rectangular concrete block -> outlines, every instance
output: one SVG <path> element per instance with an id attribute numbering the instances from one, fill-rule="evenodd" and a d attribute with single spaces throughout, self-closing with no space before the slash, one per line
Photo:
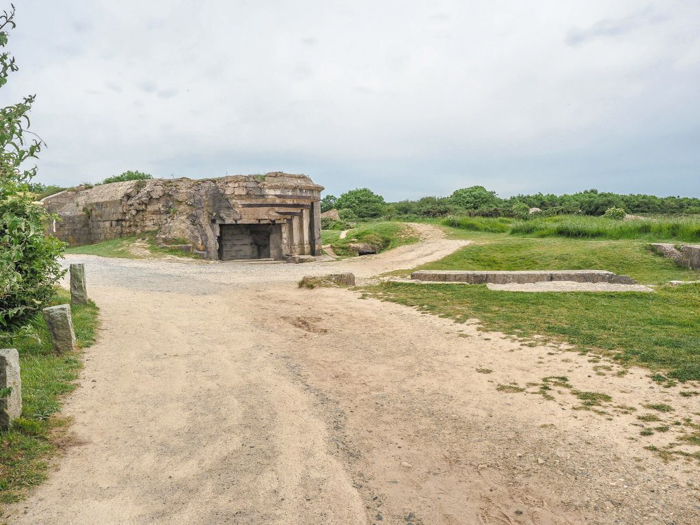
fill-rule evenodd
<path id="1" fill-rule="evenodd" d="M 88 298 L 86 286 L 85 269 L 84 264 L 70 264 L 70 281 L 71 303 L 74 304 L 79 304 L 83 305 L 88 303 Z"/>
<path id="2" fill-rule="evenodd" d="M 695 270 L 700 270 L 700 245 L 685 245 L 681 247 L 681 252 L 688 263 L 688 267 Z"/>
<path id="3" fill-rule="evenodd" d="M 75 347 L 75 337 L 72 320 L 70 305 L 64 304 L 43 309 L 43 314 L 52 339 L 53 350 L 58 353 L 71 352 Z"/>
<path id="4" fill-rule="evenodd" d="M 13 421 L 21 415 L 22 409 L 21 379 L 20 372 L 19 356 L 16 349 L 0 349 L 0 429 L 5 430 L 9 429 Z"/>
<path id="5" fill-rule="evenodd" d="M 528 284 L 555 281 L 565 281 L 585 283 L 637 284 L 634 280 L 626 276 L 619 276 L 609 271 L 597 270 L 542 271 L 532 271 L 417 271 L 412 273 L 412 279 L 430 282 L 457 282 L 471 284 Z"/>

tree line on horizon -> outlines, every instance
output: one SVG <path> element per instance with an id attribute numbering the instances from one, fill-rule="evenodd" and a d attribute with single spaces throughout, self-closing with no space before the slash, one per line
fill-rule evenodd
<path id="1" fill-rule="evenodd" d="M 518 195 L 504 199 L 499 197 L 496 192 L 488 190 L 481 185 L 455 190 L 449 197 L 427 196 L 417 200 L 405 200 L 397 202 L 388 202 L 380 195 L 367 188 L 354 189 L 344 193 L 339 197 L 327 194 L 322 200 L 322 212 L 337 209 L 342 220 L 389 218 L 438 218 L 454 215 L 525 218 L 531 215 L 534 208 L 538 215 L 573 215 L 603 216 L 610 210 L 618 210 L 628 214 L 638 214 L 642 215 L 661 214 L 665 215 L 700 214 L 700 198 L 690 197 L 661 197 L 643 194 L 619 194 L 592 189 L 570 194 L 557 195 L 540 193 L 528 195 Z"/>

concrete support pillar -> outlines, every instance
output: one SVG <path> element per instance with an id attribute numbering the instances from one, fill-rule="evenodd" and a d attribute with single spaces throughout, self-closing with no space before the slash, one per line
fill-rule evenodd
<path id="1" fill-rule="evenodd" d="M 43 315 L 52 338 L 53 349 L 57 353 L 71 352 L 75 347 L 75 338 L 72 320 L 70 305 L 66 304 L 43 309 Z"/>
<path id="2" fill-rule="evenodd" d="M 322 255 L 321 222 L 321 205 L 320 201 L 313 201 L 311 207 L 311 240 L 312 248 L 311 255 Z"/>
<path id="3" fill-rule="evenodd" d="M 16 349 L 0 349 L 0 429 L 5 430 L 9 429 L 13 420 L 20 416 L 22 411 L 21 377 L 20 372 L 19 356 Z"/>
<path id="4" fill-rule="evenodd" d="M 311 222 L 310 217 L 310 209 L 302 209 L 301 224 L 302 232 L 303 254 L 306 255 L 310 255 L 311 253 L 310 225 Z"/>
<path id="5" fill-rule="evenodd" d="M 85 268 L 84 264 L 70 264 L 70 281 L 71 303 L 74 304 L 79 304 L 83 305 L 88 303 L 88 298 L 86 286 L 85 272 Z"/>

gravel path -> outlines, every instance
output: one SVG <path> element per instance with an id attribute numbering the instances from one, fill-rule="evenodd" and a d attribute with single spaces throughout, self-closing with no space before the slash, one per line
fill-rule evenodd
<path id="1" fill-rule="evenodd" d="M 696 464 L 666 463 L 643 447 L 664 444 L 665 433 L 642 439 L 635 413 L 621 407 L 641 409 L 641 403 L 672 403 L 676 419 L 698 412 L 696 398 L 682 398 L 648 380 L 648 371 L 633 370 L 623 378 L 612 371 L 598 374 L 589 357 L 546 346 L 523 346 L 498 334 L 479 331 L 476 323 L 461 325 L 394 304 L 380 302 L 343 289 L 299 290 L 295 283 L 304 275 L 353 270 L 364 281 L 379 273 L 444 256 L 465 243 L 442 239 L 438 229 L 421 225 L 424 242 L 360 260 L 296 265 L 115 260 L 81 256 L 68 259 L 87 263 L 89 292 L 101 307 L 102 323 L 100 341 L 88 350 L 80 387 L 69 399 L 64 412 L 74 418 L 73 439 L 48 479 L 28 500 L 5 510 L 8 523 L 40 525 L 119 524 L 528 524 L 699 523 Z M 544 377 L 564 375 L 576 389 L 608 393 L 614 400 L 598 410 L 572 410 L 582 404 L 568 388 L 552 388 L 552 401 L 539 394 L 536 386 L 519 393 L 514 385 L 540 384 Z"/>

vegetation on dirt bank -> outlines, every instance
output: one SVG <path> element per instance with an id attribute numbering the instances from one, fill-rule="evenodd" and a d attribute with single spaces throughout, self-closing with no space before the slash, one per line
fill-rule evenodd
<path id="1" fill-rule="evenodd" d="M 663 284 L 673 280 L 693 280 L 700 279 L 700 272 L 681 267 L 672 260 L 656 254 L 649 249 L 647 243 L 633 240 L 579 240 L 563 238 L 527 238 L 504 235 L 481 233 L 459 232 L 461 238 L 473 239 L 473 244 L 442 259 L 419 267 L 426 270 L 482 270 L 486 271 L 503 270 L 578 270 L 587 269 L 606 270 L 623 275 L 627 275 L 644 284 Z"/>
<path id="2" fill-rule="evenodd" d="M 645 239 L 651 241 L 663 241 L 700 242 L 700 217 L 667 217 L 647 218 L 623 221 L 602 217 L 570 216 L 536 217 L 526 220 L 515 220 L 507 218 L 461 217 L 449 217 L 441 221 L 443 225 L 468 231 L 501 232 L 516 235 L 539 237 L 565 237 L 583 239 Z"/>
<path id="3" fill-rule="evenodd" d="M 604 353 L 624 363 L 633 363 L 664 371 L 677 380 L 700 380 L 700 333 L 697 328 L 700 309 L 700 285 L 660 286 L 654 294 L 634 293 L 516 293 L 487 290 L 486 286 L 469 285 L 386 283 L 367 289 L 370 293 L 385 300 L 416 307 L 423 311 L 452 318 L 459 322 L 477 318 L 485 330 L 494 330 L 526 338 L 537 335 L 574 345 L 578 350 Z M 700 273 L 677 266 L 671 261 L 648 251 L 644 242 L 631 240 L 599 241 L 562 238 L 521 238 L 507 235 L 451 230 L 453 236 L 472 239 L 475 243 L 441 260 L 425 265 L 419 269 L 472 270 L 602 269 L 630 276 L 642 282 L 659 284 L 674 280 L 700 280 Z"/>
<path id="4" fill-rule="evenodd" d="M 368 244 L 372 246 L 379 252 L 416 242 L 418 238 L 410 227 L 398 222 L 372 222 L 368 223 L 362 223 L 355 228 L 348 231 L 346 238 L 340 240 L 340 231 L 323 231 L 323 244 L 330 244 L 334 252 L 341 256 L 354 256 L 358 254 L 349 247 L 353 244 Z"/>
<path id="5" fill-rule="evenodd" d="M 174 249 L 158 246 L 155 241 L 155 232 L 148 232 L 139 235 L 109 240 L 94 244 L 67 248 L 66 253 L 70 254 L 93 255 L 111 258 L 143 259 L 148 258 L 154 258 L 166 256 L 174 256 L 201 259 L 197 254 Z M 182 244 L 186 244 L 185 240 Z"/>
<path id="6" fill-rule="evenodd" d="M 41 313 L 35 315 L 25 327 L 11 331 L 0 332 L 0 345 L 4 348 L 15 348 L 19 351 L 22 382 L 23 406 L 22 417 L 17 419 L 9 431 L 0 432 L 0 504 L 20 500 L 27 489 L 40 483 L 45 479 L 48 466 L 47 460 L 65 438 L 66 419 L 57 414 L 60 408 L 63 396 L 74 389 L 81 365 L 80 353 L 57 355 L 53 351 L 49 334 Z M 94 303 L 86 305 L 72 305 L 71 310 L 78 346 L 82 348 L 91 346 L 95 340 L 98 321 L 98 310 Z M 70 293 L 60 289 L 51 304 L 64 304 L 70 302 Z"/>

